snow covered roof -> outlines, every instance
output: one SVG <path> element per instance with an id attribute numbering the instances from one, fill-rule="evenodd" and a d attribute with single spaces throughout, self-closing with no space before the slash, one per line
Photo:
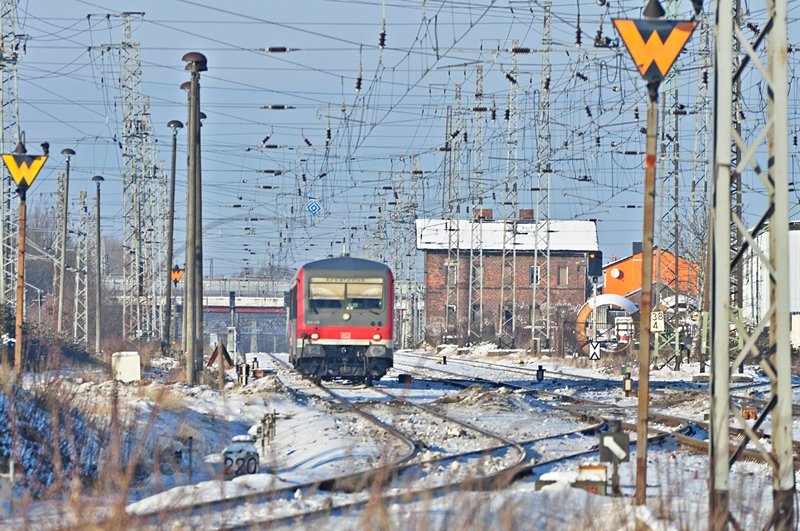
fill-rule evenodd
<path id="1" fill-rule="evenodd" d="M 417 249 L 446 250 L 452 245 L 460 250 L 476 249 L 481 246 L 484 251 L 503 251 L 504 232 L 511 232 L 511 225 L 501 221 L 493 221 L 453 220 L 451 230 L 451 221 L 442 219 L 416 219 L 416 227 Z M 517 222 L 516 236 L 513 241 L 516 249 L 524 251 L 547 250 L 549 237 L 549 251 L 566 251 L 585 252 L 599 250 L 596 222 L 573 220 L 555 221 L 544 222 Z"/>

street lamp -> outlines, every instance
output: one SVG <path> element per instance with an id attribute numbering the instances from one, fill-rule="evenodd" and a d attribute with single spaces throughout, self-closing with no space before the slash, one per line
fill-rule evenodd
<path id="1" fill-rule="evenodd" d="M 200 72 L 207 71 L 207 58 L 199 52 L 188 52 L 181 59 L 187 63 L 185 69 L 191 73 L 190 83 L 181 85 L 181 89 L 188 88 L 188 112 L 187 135 L 188 152 L 187 185 L 187 230 L 185 300 L 184 311 L 185 328 L 186 377 L 189 384 L 197 384 L 197 375 L 202 368 L 203 356 L 203 328 L 202 315 L 203 291 L 202 280 L 203 276 L 202 251 L 202 211 L 200 145 L 200 97 L 199 82 Z"/>
<path id="2" fill-rule="evenodd" d="M 97 175 L 91 178 L 96 184 L 96 203 L 95 207 L 96 213 L 96 233 L 95 290 L 95 350 L 96 356 L 101 357 L 101 298 L 101 273 L 100 269 L 101 259 L 101 228 L 100 216 L 101 212 L 100 205 L 100 186 L 104 179 L 102 176 Z"/>
<path id="3" fill-rule="evenodd" d="M 64 185 L 64 192 L 61 224 L 61 235 L 59 265 L 59 284 L 58 288 L 59 292 L 58 298 L 57 331 L 59 335 L 62 331 L 63 313 L 64 287 L 65 283 L 66 252 L 67 230 L 69 189 L 70 167 L 71 156 L 73 156 L 77 153 L 71 148 L 64 148 L 60 153 L 66 157 L 66 171 Z"/>
<path id="4" fill-rule="evenodd" d="M 177 120 L 171 120 L 167 125 L 172 131 L 171 173 L 170 177 L 169 200 L 168 234 L 167 239 L 167 278 L 165 300 L 166 310 L 164 324 L 162 348 L 169 352 L 171 346 L 172 293 L 172 272 L 170 269 L 173 259 L 174 214 L 175 200 L 176 154 L 177 144 L 177 134 L 179 129 L 183 128 L 183 123 Z"/>

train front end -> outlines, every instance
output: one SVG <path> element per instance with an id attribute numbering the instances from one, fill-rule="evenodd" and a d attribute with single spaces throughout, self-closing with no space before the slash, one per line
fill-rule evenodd
<path id="1" fill-rule="evenodd" d="M 299 270 L 289 296 L 290 344 L 290 360 L 297 370 L 315 380 L 326 378 L 340 378 L 372 384 L 373 379 L 382 377 L 392 365 L 394 348 L 393 329 L 393 278 L 391 270 L 385 264 L 349 257 L 340 257 L 309 263 Z"/>

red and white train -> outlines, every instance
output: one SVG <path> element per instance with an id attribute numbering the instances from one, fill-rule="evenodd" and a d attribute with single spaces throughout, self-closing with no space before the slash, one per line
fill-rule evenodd
<path id="1" fill-rule="evenodd" d="M 298 270 L 286 295 L 288 311 L 288 338 L 291 364 L 300 372 L 317 381 L 326 378 L 342 378 L 371 384 L 374 378 L 381 378 L 393 364 L 394 340 L 393 336 L 394 304 L 393 274 L 387 265 L 363 259 L 344 256 L 307 263 Z"/>

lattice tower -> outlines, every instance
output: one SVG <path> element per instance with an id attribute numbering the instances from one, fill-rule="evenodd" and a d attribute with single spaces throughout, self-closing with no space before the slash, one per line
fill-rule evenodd
<path id="1" fill-rule="evenodd" d="M 500 298 L 498 336 L 499 347 L 515 347 L 516 323 L 516 269 L 517 193 L 518 163 L 517 158 L 519 113 L 518 108 L 518 56 L 513 50 L 518 46 L 518 41 L 512 40 L 512 64 L 511 71 L 505 75 L 509 81 L 508 106 L 506 112 L 507 140 L 507 155 L 504 204 L 503 202 L 503 214 L 504 218 L 502 252 Z"/>
<path id="2" fill-rule="evenodd" d="M 448 152 L 449 163 L 447 166 L 447 198 L 446 205 L 448 252 L 446 267 L 446 298 L 445 303 L 446 321 L 445 330 L 447 335 L 455 340 L 460 344 L 462 341 L 459 324 L 461 315 L 461 305 L 459 299 L 460 247 L 460 232 L 459 228 L 461 173 L 461 157 L 463 145 L 463 136 L 465 128 L 461 97 L 461 85 L 456 84 L 454 88 L 454 108 L 450 110 L 449 119 Z"/>
<path id="3" fill-rule="evenodd" d="M 66 175 L 64 172 L 59 172 L 57 178 L 56 207 L 55 218 L 57 221 L 57 226 L 54 235 L 52 249 L 57 250 L 61 249 L 63 217 L 64 208 L 67 208 L 65 193 Z M 63 274 L 60 260 L 54 260 L 53 265 L 52 298 L 54 307 L 58 307 L 58 302 L 60 280 Z"/>
<path id="4" fill-rule="evenodd" d="M 408 196 L 408 208 L 406 248 L 406 271 L 405 275 L 409 283 L 409 291 L 408 295 L 409 305 L 407 311 L 408 316 L 404 344 L 409 347 L 417 345 L 422 339 L 424 329 L 421 286 L 417 279 L 417 265 L 416 258 L 417 254 L 416 243 L 415 222 L 417 215 L 419 185 L 423 172 L 420 167 L 418 154 L 412 157 L 410 192 Z"/>
<path id="5" fill-rule="evenodd" d="M 91 228 L 91 220 L 87 207 L 87 191 L 81 191 L 79 195 L 78 224 L 78 229 L 75 233 L 76 252 L 75 253 L 76 265 L 74 274 L 75 279 L 73 338 L 79 343 L 85 346 L 88 342 L 88 291 L 87 287 L 89 254 L 88 249 L 88 235 Z"/>
<path id="6" fill-rule="evenodd" d="M 472 152 L 473 160 L 472 177 L 470 181 L 471 219 L 470 226 L 469 285 L 467 310 L 467 338 L 470 343 L 477 343 L 483 339 L 483 307 L 484 303 L 483 246 L 483 213 L 477 210 L 482 207 L 484 191 L 483 181 L 484 177 L 483 154 L 485 107 L 483 101 L 483 84 L 484 78 L 483 65 L 479 63 L 476 67 L 475 103 L 472 112 Z"/>
<path id="7" fill-rule="evenodd" d="M 535 270 L 532 285 L 531 318 L 532 341 L 531 348 L 541 345 L 541 341 L 549 341 L 551 309 L 550 300 L 550 263 L 549 226 L 551 217 L 550 210 L 550 191 L 552 170 L 551 121 L 552 44 L 551 21 L 551 2 L 543 4 L 542 64 L 539 110 L 537 114 L 538 125 L 536 170 L 538 183 L 536 187 L 535 210 L 534 264 Z M 537 309 L 541 310 L 542 323 L 538 325 L 537 316 Z M 544 291 L 544 305 L 539 306 L 542 290 Z"/>
<path id="8" fill-rule="evenodd" d="M 749 5 L 750 13 L 758 14 L 764 19 L 747 21 L 760 29 L 753 43 L 748 41 L 744 31 L 730 15 L 736 11 L 733 0 L 718 0 L 715 11 L 717 15 L 715 33 L 714 158 L 712 190 L 713 250 L 711 333 L 712 357 L 710 440 L 711 466 L 709 528 L 714 531 L 740 526 L 729 510 L 730 468 L 748 442 L 763 456 L 772 470 L 773 510 L 768 526 L 774 529 L 792 529 L 796 526 L 794 465 L 792 431 L 792 377 L 790 335 L 789 272 L 789 217 L 787 0 L 766 0 L 763 9 Z M 749 253 L 750 259 L 768 271 L 769 306 L 751 327 L 745 326 L 741 315 L 732 310 L 732 272 Z M 746 421 L 738 403 L 731 400 L 730 377 L 748 357 L 760 365 L 771 384 L 769 401 L 754 423 Z M 756 95 L 766 100 L 764 120 L 755 125 L 745 141 L 734 124 L 739 121 L 734 96 L 736 81 L 747 77 L 748 86 L 763 85 Z M 747 176 L 767 199 L 755 227 L 750 228 L 733 207 L 736 190 L 732 186 L 736 174 Z M 731 416 L 748 436 L 735 452 L 731 452 L 730 431 Z M 771 445 L 766 448 L 755 431 L 768 416 L 771 420 Z M 763 332 L 767 332 L 768 344 L 759 348 L 756 341 Z M 733 163 L 731 154 L 735 145 L 742 156 Z M 740 342 L 731 342 L 731 330 L 736 332 Z M 731 242 L 743 242 L 732 253 Z M 762 205 L 748 205 L 754 209 Z"/>
<path id="9" fill-rule="evenodd" d="M 11 153 L 21 137 L 19 123 L 19 104 L 17 96 L 17 62 L 26 48 L 27 36 L 16 33 L 16 20 L 17 0 L 2 0 L 0 6 L 2 10 L 0 24 L 0 73 L 2 85 L 0 107 L 0 147 L 3 153 Z M 2 179 L 0 203 L 0 305 L 16 299 L 16 251 L 17 247 L 16 234 L 16 188 L 11 178 L 6 176 Z"/>
<path id="10" fill-rule="evenodd" d="M 152 137 L 150 118 L 149 99 L 142 94 L 142 72 L 139 43 L 132 42 L 131 13 L 123 13 L 123 42 L 119 45 L 120 55 L 124 172 L 123 177 L 123 335 L 130 339 L 141 338 L 148 339 L 159 337 L 161 313 L 158 309 L 158 302 L 162 299 L 156 296 L 159 290 L 158 273 L 163 265 L 164 233 L 159 234 L 161 223 L 159 208 L 162 188 L 166 186 L 166 178 L 157 178 L 157 153 Z"/>

